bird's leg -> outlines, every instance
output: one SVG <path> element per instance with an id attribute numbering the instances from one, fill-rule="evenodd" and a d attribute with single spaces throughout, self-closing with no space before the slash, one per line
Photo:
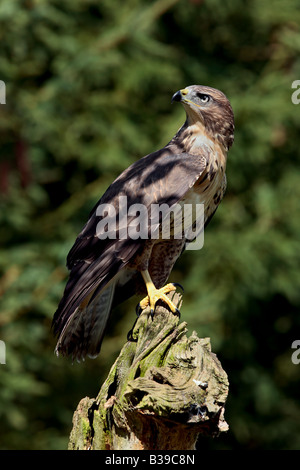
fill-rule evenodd
<path id="1" fill-rule="evenodd" d="M 149 274 L 148 270 L 143 270 L 145 271 L 141 271 L 142 276 L 144 280 L 147 290 L 148 295 L 139 303 L 140 310 L 144 310 L 149 304 L 150 308 L 150 313 L 153 318 L 156 302 L 160 299 L 164 301 L 168 306 L 173 313 L 180 315 L 180 313 L 178 309 L 173 303 L 167 296 L 168 293 L 176 290 L 176 285 L 171 283 L 170 283 L 159 289 L 156 289 Z"/>

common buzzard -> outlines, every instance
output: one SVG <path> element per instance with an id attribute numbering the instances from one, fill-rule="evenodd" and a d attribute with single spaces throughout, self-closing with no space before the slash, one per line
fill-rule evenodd
<path id="1" fill-rule="evenodd" d="M 69 355 L 79 360 L 89 356 L 94 357 L 99 353 L 106 325 L 112 308 L 136 293 L 145 293 L 146 297 L 138 304 L 141 310 L 150 304 L 152 314 L 158 299 L 162 299 L 175 314 L 177 310 L 166 294 L 176 288 L 174 284 L 165 284 L 176 261 L 190 241 L 180 225 L 181 236 L 175 236 L 174 216 L 168 238 L 162 229 L 163 217 L 152 219 L 150 208 L 164 205 L 170 209 L 177 207 L 204 205 L 204 226 L 209 222 L 223 197 L 226 187 L 226 167 L 227 153 L 234 140 L 234 118 L 231 106 L 225 95 L 219 90 L 205 86 L 193 85 L 174 93 L 172 100 L 182 103 L 186 112 L 185 123 L 165 147 L 142 158 L 131 165 L 111 184 L 93 209 L 88 220 L 67 257 L 67 264 L 70 274 L 64 293 L 53 319 L 53 329 L 58 338 L 56 354 Z M 144 225 L 144 237 L 135 237 L 136 221 L 133 213 L 128 210 L 125 217 L 119 217 L 123 211 L 121 201 L 126 201 L 128 207 L 145 207 L 148 216 Z M 197 216 L 193 211 L 192 227 L 197 223 Z"/>

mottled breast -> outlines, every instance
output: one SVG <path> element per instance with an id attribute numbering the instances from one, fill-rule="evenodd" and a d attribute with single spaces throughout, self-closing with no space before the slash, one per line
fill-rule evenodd
<path id="1" fill-rule="evenodd" d="M 219 144 L 215 144 L 213 147 L 208 159 L 206 168 L 202 173 L 194 185 L 186 194 L 181 202 L 184 204 L 204 204 L 204 223 L 210 218 L 217 208 L 225 193 L 226 187 L 226 176 L 225 172 L 226 168 L 226 154 Z"/>

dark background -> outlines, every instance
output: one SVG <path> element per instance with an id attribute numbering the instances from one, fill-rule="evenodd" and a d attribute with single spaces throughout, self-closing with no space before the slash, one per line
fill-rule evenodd
<path id="1" fill-rule="evenodd" d="M 1 206 L 0 291 L 1 295 L 0 338 L 6 345 L 6 365 L 0 365 L 0 449 L 63 449 L 67 447 L 73 412 L 82 396 L 94 397 L 126 339 L 126 334 L 132 325 L 137 298 L 125 304 L 115 312 L 99 358 L 79 364 L 54 356 L 55 341 L 50 330 L 52 317 L 62 294 L 67 277 L 66 256 L 91 209 L 114 178 L 133 161 L 165 145 L 184 122 L 184 110 L 179 104 L 171 105 L 171 98 L 174 92 L 189 85 L 202 84 L 222 89 L 231 101 L 236 117 L 235 142 L 228 159 L 228 188 L 225 199 L 205 233 L 203 250 L 186 252 L 177 263 L 171 277 L 186 287 L 181 318 L 202 337 L 210 336 L 213 348 L 229 376 L 230 390 L 225 416 L 231 430 L 224 436 L 204 442 L 207 449 L 300 449 L 299 365 L 292 363 L 292 342 L 300 338 L 300 272 L 299 268 L 300 198 L 300 105 L 292 103 L 292 82 L 300 78 L 300 8 L 297 0 L 230 0 L 155 0 L 39 0 L 16 1 L 2 0 L 0 4 L 0 79 L 6 83 L 6 104 L 0 105 L 0 182 Z"/>

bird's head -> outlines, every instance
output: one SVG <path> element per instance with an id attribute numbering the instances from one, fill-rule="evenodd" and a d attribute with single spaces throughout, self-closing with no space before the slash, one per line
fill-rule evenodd
<path id="1" fill-rule="evenodd" d="M 197 85 L 192 85 L 178 91 L 173 95 L 172 102 L 176 101 L 182 103 L 185 109 L 187 116 L 187 124 L 192 125 L 198 123 L 203 125 L 206 132 L 214 138 L 218 139 L 226 149 L 229 149 L 233 143 L 234 137 L 234 115 L 230 103 L 225 94 L 218 90 L 210 87 Z"/>

